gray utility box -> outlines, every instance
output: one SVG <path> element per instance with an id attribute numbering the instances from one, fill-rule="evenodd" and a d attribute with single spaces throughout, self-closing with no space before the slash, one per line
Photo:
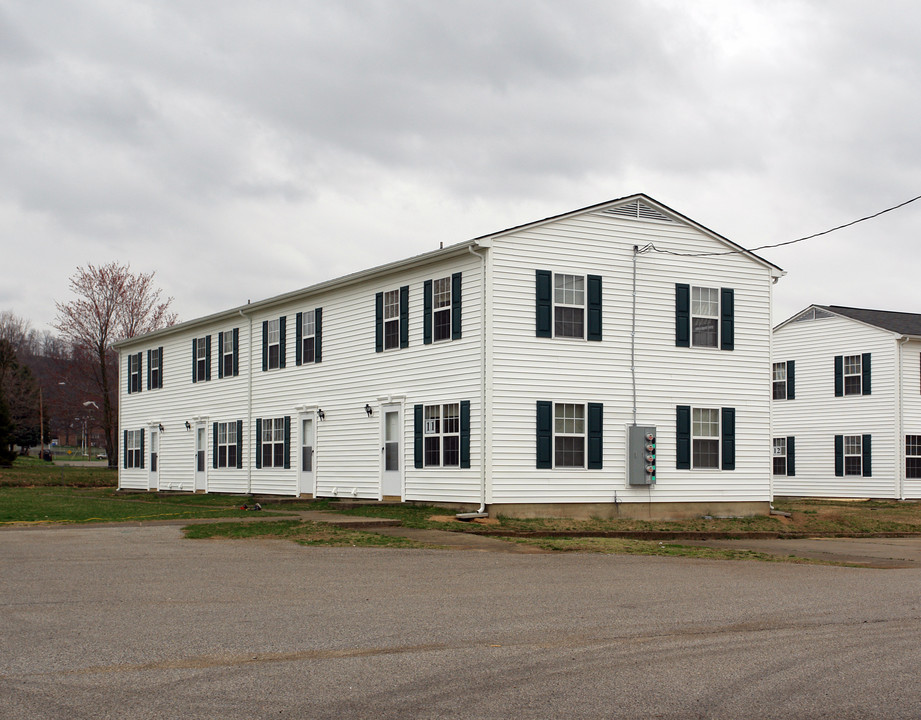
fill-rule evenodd
<path id="1" fill-rule="evenodd" d="M 628 442 L 627 446 L 628 454 L 628 484 L 632 486 L 643 485 L 652 485 L 656 483 L 656 428 L 652 426 L 628 426 Z"/>

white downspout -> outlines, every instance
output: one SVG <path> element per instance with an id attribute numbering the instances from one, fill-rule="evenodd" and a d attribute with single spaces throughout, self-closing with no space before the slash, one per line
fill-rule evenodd
<path id="1" fill-rule="evenodd" d="M 481 317 L 480 334 L 481 356 L 481 377 L 480 386 L 481 396 L 480 400 L 481 414 L 481 503 L 476 513 L 480 515 L 485 514 L 487 495 L 487 422 L 486 393 L 487 371 L 487 349 L 486 345 L 487 329 L 487 296 L 486 255 L 478 252 L 470 245 L 467 250 L 481 260 Z"/>
<path id="2" fill-rule="evenodd" d="M 247 431 L 247 438 L 249 438 L 253 427 L 253 368 L 252 334 L 253 322 L 251 314 L 249 317 L 248 348 L 249 346 L 247 363 L 248 371 L 248 391 L 247 400 L 248 404 Z M 252 475 L 253 447 L 251 441 L 247 446 L 247 494 L 252 494 Z M 239 314 L 242 318 L 247 319 L 247 315 L 240 309 Z"/>
<path id="3" fill-rule="evenodd" d="M 904 480 L 906 472 L 904 424 L 904 404 L 902 394 L 903 357 L 902 350 L 904 344 L 908 342 L 910 338 L 903 335 L 898 342 L 897 347 L 896 401 L 898 405 L 898 436 L 896 440 L 896 448 L 898 448 L 898 494 L 900 500 L 905 500 Z"/>

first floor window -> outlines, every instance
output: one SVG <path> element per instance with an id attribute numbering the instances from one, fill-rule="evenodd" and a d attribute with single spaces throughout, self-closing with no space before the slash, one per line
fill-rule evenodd
<path id="1" fill-rule="evenodd" d="M 906 478 L 911 479 L 917 479 L 921 478 L 921 435 L 906 435 L 906 447 L 905 451 L 906 457 Z"/>
<path id="2" fill-rule="evenodd" d="M 285 443 L 284 418 L 262 419 L 262 435 L 261 440 L 262 468 L 284 467 Z"/>
<path id="3" fill-rule="evenodd" d="M 773 475 L 787 476 L 787 442 L 786 438 L 773 438 Z"/>
<path id="4" fill-rule="evenodd" d="M 424 409 L 424 467 L 458 467 L 460 463 L 460 407 L 458 402 L 439 405 L 427 405 Z"/>
<path id="5" fill-rule="evenodd" d="M 217 465 L 220 468 L 237 468 L 237 422 L 229 422 L 227 423 L 217 423 L 218 432 L 217 447 L 218 448 Z"/>
<path id="6" fill-rule="evenodd" d="M 846 436 L 844 438 L 844 476 L 856 475 L 857 476 L 862 475 L 862 436 L 858 435 Z"/>
<path id="7" fill-rule="evenodd" d="M 139 430 L 130 431 L 126 431 L 126 468 L 138 468 L 143 467 L 141 462 L 142 446 L 142 439 L 143 431 Z"/>
<path id="8" fill-rule="evenodd" d="M 692 466 L 696 469 L 720 469 L 720 410 L 709 408 L 692 408 Z"/>
<path id="9" fill-rule="evenodd" d="M 584 404 L 556 403 L 554 407 L 554 467 L 574 467 L 581 468 L 585 466 L 585 451 L 586 437 L 585 408 Z"/>

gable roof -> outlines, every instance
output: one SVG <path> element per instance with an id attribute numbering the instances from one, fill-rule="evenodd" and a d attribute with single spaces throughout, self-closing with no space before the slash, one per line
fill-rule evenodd
<path id="1" fill-rule="evenodd" d="M 834 313 L 843 316 L 886 330 L 904 335 L 921 336 L 921 314 L 856 308 L 831 305 L 825 306 L 817 305 L 815 306 Z"/>

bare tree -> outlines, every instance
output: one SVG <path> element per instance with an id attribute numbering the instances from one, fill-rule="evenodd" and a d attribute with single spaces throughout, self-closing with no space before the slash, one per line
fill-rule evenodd
<path id="1" fill-rule="evenodd" d="M 116 341 L 137 336 L 176 323 L 177 315 L 169 310 L 172 298 L 161 299 L 161 290 L 153 285 L 154 273 L 131 273 L 128 265 L 113 262 L 100 266 L 79 267 L 70 280 L 70 288 L 77 298 L 67 303 L 55 302 L 58 314 L 53 325 L 73 347 L 74 353 L 87 363 L 89 377 L 102 399 L 102 422 L 109 467 L 115 467 L 117 463 L 117 354 L 111 347 Z"/>
<path id="2" fill-rule="evenodd" d="M 31 330 L 29 321 L 18 316 L 10 310 L 4 310 L 0 312 L 0 340 L 5 340 L 10 343 L 13 350 L 21 360 L 22 354 L 28 350 L 30 345 L 30 335 L 35 333 Z"/>

